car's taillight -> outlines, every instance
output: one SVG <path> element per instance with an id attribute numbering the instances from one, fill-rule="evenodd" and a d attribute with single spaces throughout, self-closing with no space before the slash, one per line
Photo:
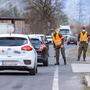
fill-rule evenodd
<path id="1" fill-rule="evenodd" d="M 45 48 L 47 47 L 43 44 L 42 43 L 39 49 L 41 51 Z"/>
<path id="2" fill-rule="evenodd" d="M 28 45 L 25 46 L 21 47 L 21 50 L 27 51 L 31 51 L 32 49 L 33 48 Z"/>

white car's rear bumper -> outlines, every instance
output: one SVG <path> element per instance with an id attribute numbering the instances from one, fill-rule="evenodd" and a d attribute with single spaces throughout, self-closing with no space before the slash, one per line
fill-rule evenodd
<path id="1" fill-rule="evenodd" d="M 24 71 L 28 71 L 34 68 L 26 66 L 0 66 L 0 70 L 17 70 Z"/>
<path id="2" fill-rule="evenodd" d="M 35 64 L 35 60 L 34 59 L 26 58 L 28 59 L 24 58 L 23 59 L 21 58 L 7 58 L 3 57 L 5 58 L 0 58 L 0 67 L 23 67 L 34 68 Z"/>

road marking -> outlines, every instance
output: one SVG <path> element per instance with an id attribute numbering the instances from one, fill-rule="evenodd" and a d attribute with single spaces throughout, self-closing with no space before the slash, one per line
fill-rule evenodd
<path id="1" fill-rule="evenodd" d="M 58 67 L 57 65 L 55 69 L 53 82 L 52 90 L 59 90 L 59 84 L 58 77 L 59 79 L 58 74 Z"/>
<path id="2" fill-rule="evenodd" d="M 90 87 L 90 75 L 85 75 L 85 84 L 88 86 L 86 87 Z"/>
<path id="3" fill-rule="evenodd" d="M 89 74 L 90 70 L 90 64 L 71 64 L 72 70 L 73 72 L 78 73 L 87 73 L 88 72 Z"/>

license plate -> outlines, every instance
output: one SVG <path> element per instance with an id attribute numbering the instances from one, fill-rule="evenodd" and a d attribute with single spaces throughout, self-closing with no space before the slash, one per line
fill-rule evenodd
<path id="1" fill-rule="evenodd" d="M 17 62 L 15 61 L 2 61 L 2 65 L 7 66 L 16 66 L 17 64 Z"/>
<path id="2" fill-rule="evenodd" d="M 73 43 L 72 41 L 71 43 Z"/>

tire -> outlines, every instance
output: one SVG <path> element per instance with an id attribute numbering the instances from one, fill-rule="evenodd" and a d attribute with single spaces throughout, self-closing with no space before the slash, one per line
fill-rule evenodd
<path id="1" fill-rule="evenodd" d="M 38 69 L 36 67 L 36 73 L 38 73 Z"/>
<path id="2" fill-rule="evenodd" d="M 76 44 L 77 46 L 77 43 Z"/>
<path id="3" fill-rule="evenodd" d="M 48 66 L 48 60 L 46 60 L 43 62 L 43 66 Z"/>
<path id="4" fill-rule="evenodd" d="M 43 62 L 43 66 L 48 66 L 48 56 L 46 56 L 46 58 Z"/>
<path id="5" fill-rule="evenodd" d="M 69 43 L 66 44 L 69 45 Z"/>
<path id="6" fill-rule="evenodd" d="M 45 60 L 43 62 L 43 66 L 48 66 L 48 52 L 45 56 Z"/>
<path id="7" fill-rule="evenodd" d="M 32 75 L 36 75 L 37 71 L 37 67 L 35 68 L 34 66 L 34 68 L 29 70 L 29 74 Z"/>
<path id="8" fill-rule="evenodd" d="M 48 66 L 48 52 L 47 52 L 43 55 L 44 59 L 43 62 L 43 66 Z"/>

